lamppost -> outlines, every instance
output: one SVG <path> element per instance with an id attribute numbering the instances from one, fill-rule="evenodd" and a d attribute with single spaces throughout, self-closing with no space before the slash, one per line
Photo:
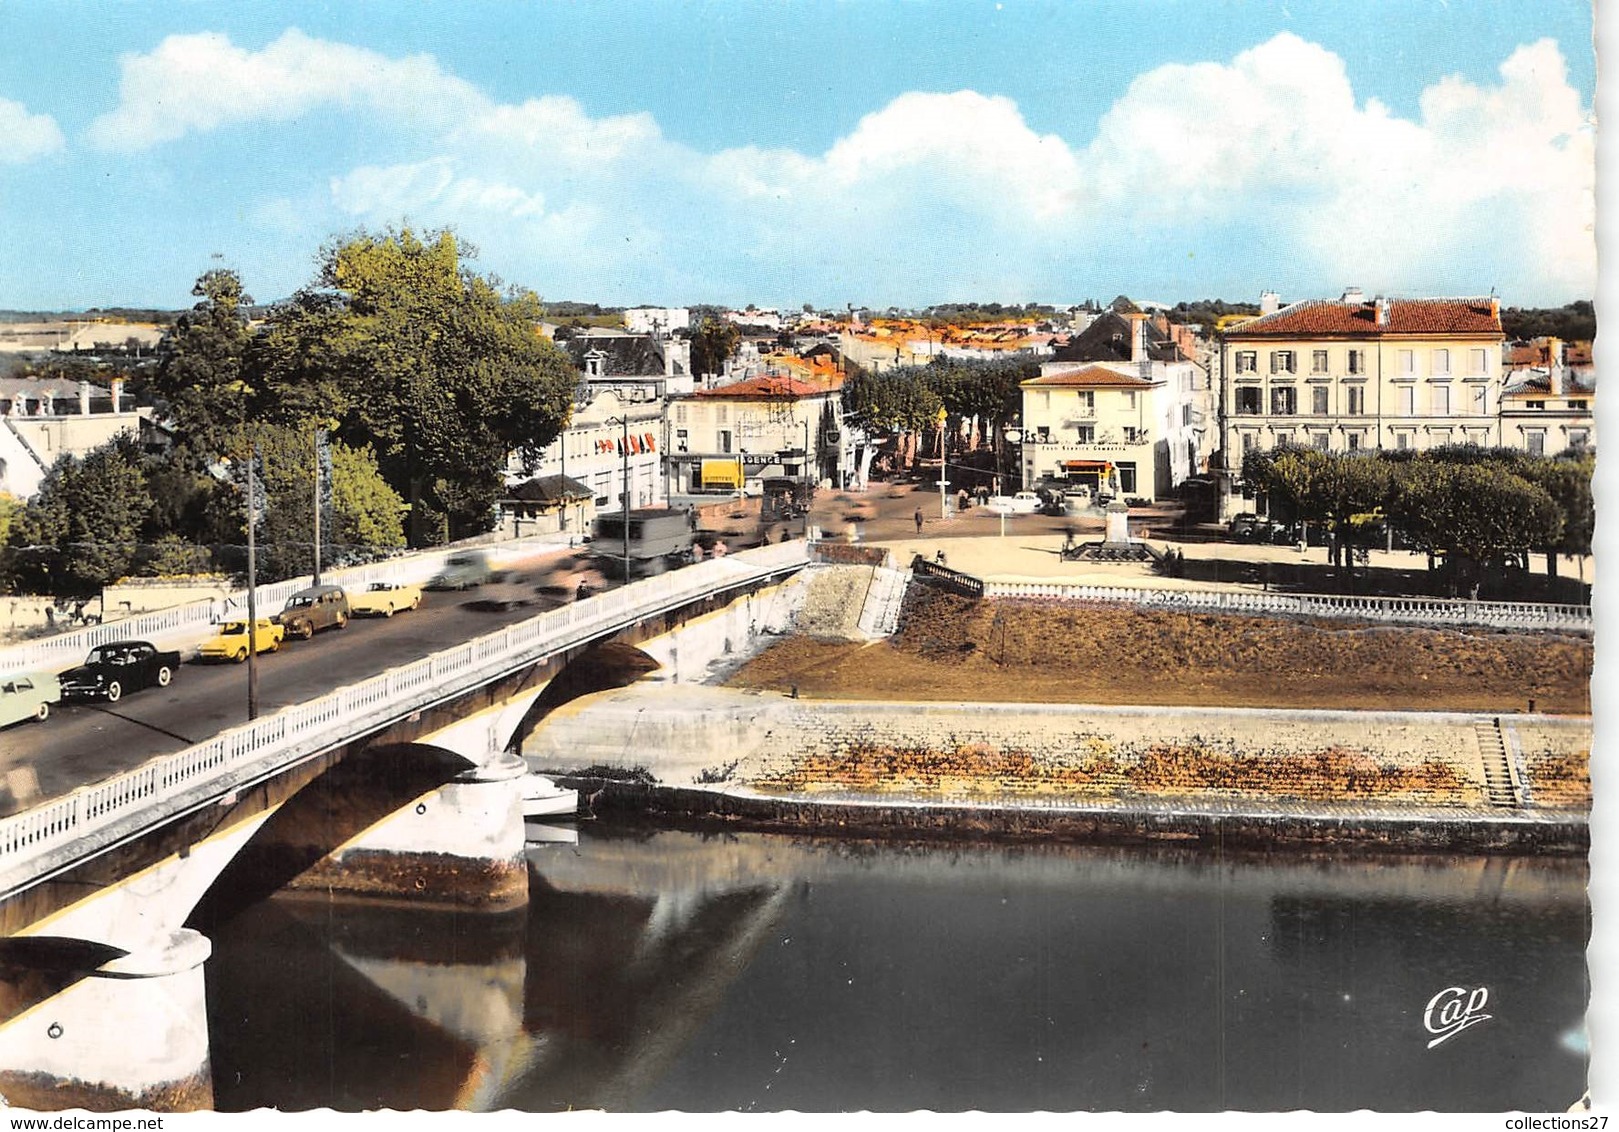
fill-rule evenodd
<path id="1" fill-rule="evenodd" d="M 939 430 L 940 456 L 940 471 L 939 476 L 941 511 L 941 520 L 948 518 L 946 495 L 947 480 L 946 441 L 945 427 L 948 416 L 947 411 L 942 405 L 936 417 Z"/>
<path id="2" fill-rule="evenodd" d="M 630 419 L 625 415 L 607 418 L 605 424 L 622 424 L 623 432 L 621 441 L 622 459 L 622 535 L 624 582 L 627 586 L 630 581 L 630 471 L 629 463 L 630 447 L 628 428 Z"/>

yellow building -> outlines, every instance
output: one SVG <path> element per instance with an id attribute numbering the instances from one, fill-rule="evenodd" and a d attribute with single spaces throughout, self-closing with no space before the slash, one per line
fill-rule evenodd
<path id="1" fill-rule="evenodd" d="M 1053 479 L 1088 488 L 1095 494 L 1154 499 L 1157 479 L 1156 447 L 1163 441 L 1162 411 L 1168 383 L 1141 376 L 1140 368 L 1129 363 L 1094 363 L 1072 367 L 1047 367 L 1055 371 L 1021 382 L 1023 478 L 1025 486 Z"/>
<path id="2" fill-rule="evenodd" d="M 1352 289 L 1339 300 L 1313 300 L 1296 303 L 1226 329 L 1220 349 L 1222 442 L 1228 471 L 1239 476 L 1244 452 L 1287 444 L 1331 451 L 1427 449 L 1449 444 L 1497 445 L 1500 441 L 1499 408 L 1503 335 L 1498 300 L 1492 297 L 1406 300 L 1377 297 L 1369 301 Z"/>

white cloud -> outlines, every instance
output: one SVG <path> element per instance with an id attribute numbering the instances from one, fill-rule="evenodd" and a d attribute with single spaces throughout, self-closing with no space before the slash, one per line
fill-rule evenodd
<path id="1" fill-rule="evenodd" d="M 169 36 L 150 53 L 123 57 L 119 107 L 91 123 L 90 138 L 96 145 L 113 150 L 138 150 L 200 132 L 257 120 L 292 120 L 326 104 L 381 111 L 395 118 L 429 127 L 442 127 L 487 107 L 486 99 L 469 83 L 444 73 L 429 56 L 391 59 L 366 49 L 315 39 L 291 28 L 259 52 L 244 50 L 219 33 Z"/>
<path id="2" fill-rule="evenodd" d="M 65 147 L 64 138 L 55 120 L 49 115 L 30 113 L 22 103 L 0 97 L 0 164 L 24 164 L 60 151 Z"/>
<path id="3" fill-rule="evenodd" d="M 1357 95 L 1341 57 L 1286 32 L 1224 61 L 1165 65 L 1138 75 L 1082 146 L 1034 128 L 1012 99 L 973 91 L 904 93 L 866 115 L 819 154 L 747 145 L 705 153 L 669 140 L 650 113 L 594 117 L 574 98 L 553 94 L 501 105 L 424 56 L 398 59 L 289 31 L 258 52 L 242 49 L 222 35 L 171 36 L 150 53 L 124 59 L 120 105 L 92 125 L 91 139 L 108 148 L 134 149 L 251 120 L 290 120 L 327 106 L 367 115 L 397 127 L 387 157 L 328 177 L 329 206 L 345 220 L 457 225 L 516 279 L 546 271 L 606 300 L 699 285 L 729 294 L 765 284 L 801 291 L 922 302 L 939 288 L 965 298 L 976 287 L 999 287 L 1007 299 L 1143 284 L 1156 292 L 1173 286 L 1197 264 L 1218 263 L 1223 278 L 1327 290 L 1347 281 L 1394 293 L 1487 291 L 1561 301 L 1594 289 L 1594 128 L 1553 41 L 1517 49 L 1488 84 L 1451 76 L 1422 93 L 1416 118 L 1401 118 L 1376 99 Z"/>

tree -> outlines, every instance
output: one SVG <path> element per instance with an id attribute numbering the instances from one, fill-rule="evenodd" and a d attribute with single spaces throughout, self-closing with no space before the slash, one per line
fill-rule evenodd
<path id="1" fill-rule="evenodd" d="M 741 337 L 740 327 L 718 315 L 705 315 L 693 324 L 691 336 L 691 357 L 692 373 L 699 375 L 717 374 L 723 372 L 725 362 L 733 355 Z"/>
<path id="2" fill-rule="evenodd" d="M 254 372 L 262 374 L 265 420 L 304 428 L 329 418 L 337 437 L 355 450 L 372 445 L 383 477 L 410 505 L 410 540 L 416 545 L 488 531 L 509 457 L 515 455 L 530 471 L 567 416 L 577 375 L 562 352 L 538 333 L 541 310 L 538 297 L 462 268 L 462 256 L 471 254 L 448 229 L 417 236 L 409 227 L 377 236 L 361 231 L 327 245 L 318 281 L 273 312 L 264 340 L 256 349 Z"/>
<path id="3" fill-rule="evenodd" d="M 1460 463 L 1418 458 L 1400 466 L 1390 497 L 1389 516 L 1418 547 L 1443 556 L 1454 580 L 1479 582 L 1500 566 L 1504 555 L 1527 553 L 1531 548 L 1553 543 L 1560 537 L 1562 520 L 1556 504 L 1544 489 L 1488 463 Z"/>
<path id="4" fill-rule="evenodd" d="M 60 597 L 89 598 L 130 571 L 139 549 L 140 533 L 150 502 L 136 444 L 128 436 L 114 439 L 79 458 L 60 456 L 43 480 L 39 491 L 12 525 L 8 538 L 13 584 L 25 590 Z"/>
<path id="5" fill-rule="evenodd" d="M 1557 558 L 1560 554 L 1582 556 L 1590 554 L 1595 522 L 1595 514 L 1592 487 L 1595 459 L 1594 454 L 1586 452 L 1560 458 L 1535 460 L 1525 471 L 1523 478 L 1546 491 L 1556 506 L 1561 520 L 1557 537 L 1553 540 L 1538 544 L 1533 549 L 1546 555 L 1548 576 L 1557 577 Z"/>
<path id="6" fill-rule="evenodd" d="M 254 410 L 254 393 L 243 378 L 250 338 L 245 307 L 252 302 L 235 271 L 215 268 L 200 276 L 191 292 L 203 299 L 188 313 L 181 315 L 161 345 L 159 365 L 150 378 L 150 392 L 175 425 L 183 455 L 195 466 L 204 466 L 225 453 L 226 440 Z"/>

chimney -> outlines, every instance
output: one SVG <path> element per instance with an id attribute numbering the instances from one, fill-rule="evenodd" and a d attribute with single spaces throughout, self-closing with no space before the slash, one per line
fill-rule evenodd
<path id="1" fill-rule="evenodd" d="M 1388 300 L 1383 296 L 1378 296 L 1374 299 L 1375 317 L 1375 324 L 1379 326 L 1388 326 Z"/>
<path id="2" fill-rule="evenodd" d="M 1145 324 L 1147 316 L 1143 314 L 1133 314 L 1128 316 L 1131 322 L 1130 362 L 1139 364 L 1145 360 Z"/>
<path id="3" fill-rule="evenodd" d="M 89 415 L 91 411 L 91 385 L 85 381 L 80 381 L 77 387 L 79 406 L 79 414 L 84 415 Z"/>
<path id="4" fill-rule="evenodd" d="M 1281 303 L 1279 294 L 1273 291 L 1266 291 L 1261 294 L 1259 303 L 1261 316 L 1274 313 L 1280 309 Z"/>
<path id="5" fill-rule="evenodd" d="M 1492 294 L 1490 298 L 1490 309 L 1492 319 L 1499 320 L 1500 310 L 1499 298 Z"/>
<path id="6" fill-rule="evenodd" d="M 1365 300 L 1363 291 L 1358 287 L 1349 287 L 1344 290 L 1341 301 L 1345 303 L 1356 304 L 1363 304 Z"/>
<path id="7" fill-rule="evenodd" d="M 113 411 L 115 415 L 121 411 L 122 403 L 123 388 L 125 383 L 123 378 L 113 378 L 111 382 L 111 392 Z"/>

